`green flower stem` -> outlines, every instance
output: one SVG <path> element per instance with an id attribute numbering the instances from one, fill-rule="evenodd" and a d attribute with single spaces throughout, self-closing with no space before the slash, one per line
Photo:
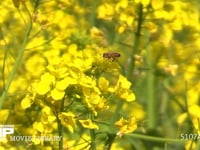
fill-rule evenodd
<path id="1" fill-rule="evenodd" d="M 22 60 L 23 55 L 27 44 L 28 42 L 30 33 L 32 29 L 32 23 L 31 21 L 28 25 L 26 32 L 25 37 L 23 41 L 21 49 L 20 48 L 19 53 L 16 59 L 15 63 L 11 72 L 9 75 L 7 82 L 7 85 L 6 83 L 5 88 L 0 98 L 0 109 L 2 109 L 3 104 L 8 95 L 8 92 L 12 82 L 14 78 L 17 71 L 17 69 L 19 66 Z"/>
<path id="2" fill-rule="evenodd" d="M 96 150 L 96 137 L 95 130 L 94 129 L 90 129 L 91 145 L 91 149 L 90 147 L 91 150 Z M 90 119 L 93 120 L 93 116 L 94 118 L 93 114 L 90 114 Z"/>
<path id="3" fill-rule="evenodd" d="M 187 81 L 185 81 L 185 92 L 184 92 L 185 94 L 184 99 L 185 103 L 185 107 L 189 118 L 192 123 L 192 121 L 191 116 L 189 111 L 188 108 L 189 108 L 188 101 L 187 90 L 188 92 Z"/>
<path id="4" fill-rule="evenodd" d="M 61 137 L 59 141 L 59 150 L 63 150 L 63 127 L 59 118 L 58 119 L 58 115 L 57 117 L 58 130 L 58 134 L 60 138 Z"/>
<path id="5" fill-rule="evenodd" d="M 91 141 L 91 150 L 96 150 L 96 140 L 95 142 L 96 139 L 95 134 L 95 130 L 94 129 L 90 129 L 90 133 Z"/>
<path id="6" fill-rule="evenodd" d="M 96 13 L 97 6 L 98 2 L 98 0 L 94 0 L 96 1 L 92 1 L 92 6 L 91 10 L 89 23 L 90 27 L 93 27 L 95 25 Z"/>
<path id="7" fill-rule="evenodd" d="M 148 127 L 150 128 L 154 128 L 156 123 L 156 104 L 154 92 L 155 92 L 154 89 L 154 81 L 155 81 L 153 72 L 150 69 L 147 73 L 147 100 L 148 106 L 147 106 L 148 122 Z M 148 67 L 149 68 L 153 68 L 152 59 L 151 60 L 152 55 L 151 57 L 151 52 L 148 46 L 146 48 L 147 55 L 146 56 L 146 64 Z M 146 44 L 148 45 L 149 34 L 147 30 L 145 30 Z"/>
<path id="8" fill-rule="evenodd" d="M 122 100 L 118 99 L 117 100 L 116 108 L 113 114 L 113 117 L 111 119 L 111 123 L 113 124 L 118 120 L 120 115 L 119 116 L 121 109 L 122 111 L 122 108 L 124 104 Z M 116 135 L 117 134 L 113 134 L 109 133 L 108 135 L 107 133 L 107 139 L 104 146 L 104 150 L 110 150 L 111 147 L 115 139 Z"/>
<path id="9" fill-rule="evenodd" d="M 143 18 L 143 7 L 141 3 L 140 3 L 138 7 L 138 16 L 137 31 L 135 33 L 134 45 L 132 49 L 130 60 L 130 65 L 128 69 L 127 76 L 127 77 L 131 82 L 132 80 L 132 74 L 135 66 L 134 61 L 134 55 L 138 53 L 139 49 L 140 42 L 140 38 L 142 26 Z"/>
<path id="10" fill-rule="evenodd" d="M 107 136 L 107 140 L 105 141 L 104 150 L 110 150 L 113 143 L 115 139 L 116 135 L 117 134 L 113 134 L 109 133 Z"/>
<path id="11" fill-rule="evenodd" d="M 19 66 L 22 60 L 23 55 L 27 44 L 29 40 L 29 38 L 32 28 L 33 24 L 32 19 L 32 17 L 25 3 L 22 3 L 29 17 L 30 21 L 27 27 L 24 39 L 22 45 L 21 50 L 20 48 L 19 53 L 17 57 L 14 65 L 11 72 L 8 77 L 7 84 L 6 84 L 3 92 L 0 98 L 0 109 L 2 109 L 3 104 L 8 95 L 8 92 L 15 75 L 17 71 L 17 69 Z M 39 5 L 39 1 L 41 0 L 36 0 L 35 4 L 34 5 L 34 12 L 33 10 L 34 14 L 36 12 Z"/>
<path id="12" fill-rule="evenodd" d="M 115 108 L 114 115 L 111 120 L 112 120 L 113 123 L 117 121 L 119 119 L 120 113 L 124 104 L 122 100 L 121 99 L 117 99 L 116 110 Z"/>
<path id="13" fill-rule="evenodd" d="M 61 137 L 59 141 L 59 150 L 63 150 L 63 124 L 62 126 L 61 121 L 58 116 L 58 112 L 56 116 L 58 128 L 58 133 L 59 137 Z M 61 102 L 60 108 L 60 112 L 63 112 L 64 110 L 64 105 L 65 97 L 64 97 Z"/>
<path id="14" fill-rule="evenodd" d="M 127 137 L 128 138 L 140 139 L 148 141 L 162 142 L 161 143 L 163 142 L 164 143 L 170 143 L 183 144 L 187 141 L 185 140 L 179 139 L 165 138 L 151 136 L 138 134 L 133 133 L 131 134 L 127 134 L 126 133 L 125 138 Z"/>

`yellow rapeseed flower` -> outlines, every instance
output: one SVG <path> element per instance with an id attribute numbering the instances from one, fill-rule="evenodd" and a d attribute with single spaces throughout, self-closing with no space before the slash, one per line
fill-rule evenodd
<path id="1" fill-rule="evenodd" d="M 126 101 L 131 102 L 135 100 L 135 94 L 129 89 L 131 85 L 131 81 L 130 83 L 123 75 L 120 75 L 118 80 L 117 84 L 114 89 L 115 94 L 120 98 Z"/>
<path id="2" fill-rule="evenodd" d="M 131 26 L 134 20 L 134 17 L 130 15 L 123 13 L 120 14 L 120 19 L 123 23 L 124 22 L 129 26 Z"/>
<path id="3" fill-rule="evenodd" d="M 97 129 L 98 130 L 99 129 L 98 125 L 97 125 L 90 120 L 92 119 L 89 119 L 85 120 L 79 120 L 79 121 L 84 128 L 93 129 Z"/>
<path id="4" fill-rule="evenodd" d="M 128 0 L 121 0 L 116 4 L 115 8 L 116 12 L 120 12 L 120 9 L 124 9 L 128 7 Z"/>
<path id="5" fill-rule="evenodd" d="M 89 110 L 93 112 L 92 113 L 96 116 L 97 116 L 97 112 L 96 107 L 101 101 L 101 99 L 99 95 L 97 94 L 99 93 L 94 92 L 92 89 L 88 88 L 84 88 L 83 91 L 85 97 L 84 97 L 83 101 L 84 105 L 86 105 Z"/>
<path id="6" fill-rule="evenodd" d="M 157 9 L 162 9 L 164 5 L 164 0 L 151 0 L 151 4 L 152 8 L 156 10 Z"/>
<path id="7" fill-rule="evenodd" d="M 86 76 L 83 74 L 80 79 L 79 82 L 80 85 L 86 88 L 84 88 L 85 92 L 88 92 L 85 90 L 91 89 L 95 91 L 96 93 L 100 94 L 101 93 L 99 89 L 96 84 L 96 80 L 88 76 Z M 85 93 L 86 95 L 90 95 L 90 93 Z"/>
<path id="8" fill-rule="evenodd" d="M 98 87 L 103 91 L 107 92 L 109 87 L 109 82 L 106 78 L 102 77 L 100 77 L 98 83 Z"/>
<path id="9" fill-rule="evenodd" d="M 116 122 L 115 121 L 115 126 L 120 129 L 119 130 L 117 133 L 117 136 L 121 137 L 122 136 L 125 134 L 130 133 L 136 130 L 137 129 L 137 125 L 135 117 L 130 118 L 130 120 L 127 120 L 122 117 L 121 119 Z"/>
<path id="10" fill-rule="evenodd" d="M 42 110 L 41 122 L 44 124 L 52 124 L 52 121 L 53 123 L 56 119 L 55 115 L 53 113 L 50 108 L 51 107 L 45 106 Z"/>
<path id="11" fill-rule="evenodd" d="M 76 127 L 75 115 L 71 112 L 60 112 L 58 116 L 61 121 L 62 125 L 65 126 L 72 134 L 74 132 L 74 128 Z"/>
<path id="12" fill-rule="evenodd" d="M 99 6 L 97 11 L 98 15 L 98 18 L 102 19 L 111 20 L 114 14 L 114 10 L 113 6 L 107 3 L 105 3 Z"/>
<path id="13" fill-rule="evenodd" d="M 119 34 L 123 33 L 126 29 L 126 25 L 124 24 L 122 24 L 117 27 L 117 31 Z"/>
<path id="14" fill-rule="evenodd" d="M 21 104 L 22 108 L 25 109 L 29 108 L 33 103 L 33 101 L 30 95 L 27 95 L 22 99 Z"/>
<path id="15" fill-rule="evenodd" d="M 175 76 L 177 74 L 178 66 L 177 64 L 168 64 L 164 69 L 166 72 L 173 76 Z"/>

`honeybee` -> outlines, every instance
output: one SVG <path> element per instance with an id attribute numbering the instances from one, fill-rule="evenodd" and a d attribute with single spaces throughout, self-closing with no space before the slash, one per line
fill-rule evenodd
<path id="1" fill-rule="evenodd" d="M 103 53 L 103 57 L 111 60 L 112 61 L 114 61 L 116 57 L 120 57 L 120 54 L 116 52 L 106 52 L 108 53 Z"/>

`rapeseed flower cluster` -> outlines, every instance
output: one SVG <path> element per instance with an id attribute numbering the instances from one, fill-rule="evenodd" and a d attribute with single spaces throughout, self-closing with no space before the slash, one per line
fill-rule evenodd
<path id="1" fill-rule="evenodd" d="M 41 111 L 41 115 L 33 124 L 33 136 L 43 135 L 48 135 L 54 132 L 59 128 L 56 122 L 60 122 L 62 126 L 66 127 L 70 133 L 76 133 L 81 124 L 84 129 L 97 130 L 96 132 L 102 128 L 99 122 L 105 121 L 104 120 L 101 115 L 102 112 L 113 111 L 111 105 L 112 107 L 121 101 L 127 103 L 135 102 L 135 94 L 130 90 L 131 84 L 119 71 L 120 68 L 118 64 L 108 59 L 103 58 L 102 51 L 99 55 L 95 55 L 95 51 L 89 47 L 83 50 L 79 50 L 76 44 L 71 44 L 68 48 L 69 53 L 62 56 L 59 63 L 52 65 L 51 64 L 46 67 L 46 71 L 42 74 L 39 80 L 37 80 L 31 84 L 26 95 L 21 102 L 21 107 L 26 110 L 29 109 L 34 109 L 34 107 L 40 107 Z M 124 134 L 132 132 L 137 129 L 137 122 L 131 119 L 130 123 L 128 121 L 121 123 L 119 131 L 121 136 Z M 43 144 L 36 141 L 32 141 L 36 144 Z M 113 81 L 113 82 L 108 81 L 111 76 Z M 111 100 L 108 95 L 113 95 Z M 126 127 L 128 122 L 130 124 Z"/>

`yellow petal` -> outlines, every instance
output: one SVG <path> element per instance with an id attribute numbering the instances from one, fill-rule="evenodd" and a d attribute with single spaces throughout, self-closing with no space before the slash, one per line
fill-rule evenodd
<path id="1" fill-rule="evenodd" d="M 55 88 L 51 91 L 51 96 L 54 100 L 58 101 L 56 100 L 60 100 L 64 97 L 65 93 L 64 91 L 61 91 Z"/>
<path id="2" fill-rule="evenodd" d="M 126 21 L 128 17 L 127 16 L 125 13 L 121 13 L 120 16 L 120 20 L 122 21 Z"/>
<path id="3" fill-rule="evenodd" d="M 151 0 L 151 4 L 154 10 L 155 9 L 162 9 L 164 5 L 164 0 Z"/>
<path id="4" fill-rule="evenodd" d="M 50 85 L 48 83 L 44 82 L 40 82 L 35 84 L 34 85 L 34 86 L 36 93 L 40 95 L 45 95 L 49 90 L 50 92 Z"/>
<path id="5" fill-rule="evenodd" d="M 72 133 L 73 133 L 75 126 L 76 128 L 75 115 L 71 112 L 66 112 L 68 113 L 64 112 L 61 112 L 58 117 L 59 117 L 59 118 L 61 121 L 62 125 L 64 125 L 67 129 L 68 127 L 68 130 Z"/>
<path id="6" fill-rule="evenodd" d="M 89 119 L 85 120 L 79 120 L 79 121 L 84 128 L 95 129 L 99 130 L 97 129 L 99 129 L 98 125 L 97 125 L 94 123 Z"/>
<path id="7" fill-rule="evenodd" d="M 68 52 L 73 55 L 76 55 L 78 47 L 76 44 L 71 44 L 68 48 Z"/>
<path id="8" fill-rule="evenodd" d="M 33 127 L 37 130 L 42 133 L 43 131 L 44 133 L 44 127 L 42 123 L 40 122 L 35 122 L 33 125 Z"/>
<path id="9" fill-rule="evenodd" d="M 66 77 L 66 78 L 58 82 L 57 81 L 56 88 L 59 90 L 64 90 L 71 84 L 75 84 L 78 82 L 76 80 L 70 77 Z"/>
<path id="10" fill-rule="evenodd" d="M 9 109 L 0 109 L 1 119 L 0 120 L 0 124 L 4 124 L 8 118 L 9 116 L 9 111 L 10 113 Z"/>
<path id="11" fill-rule="evenodd" d="M 134 20 L 134 17 L 132 16 L 128 16 L 127 21 L 126 21 L 129 26 L 131 26 Z"/>
<path id="12" fill-rule="evenodd" d="M 30 96 L 27 95 L 24 99 L 22 99 L 21 105 L 23 109 L 27 109 L 28 108 L 32 105 L 33 101 L 31 100 Z"/>
<path id="13" fill-rule="evenodd" d="M 148 4 L 149 6 L 150 0 L 141 0 L 141 2 L 144 6 L 145 8 Z"/>
<path id="14" fill-rule="evenodd" d="M 122 87 L 123 88 L 129 89 L 131 85 L 131 81 L 130 83 L 123 75 L 120 75 L 119 78 L 118 82 L 118 86 Z"/>
<path id="15" fill-rule="evenodd" d="M 41 77 L 41 81 L 44 82 L 49 83 L 49 85 L 55 82 L 55 76 L 54 76 L 47 72 L 48 73 L 44 73 Z"/>
<path id="16" fill-rule="evenodd" d="M 189 114 L 185 113 L 181 114 L 179 117 L 178 115 L 177 122 L 179 125 L 183 124 L 183 122 L 187 119 L 188 115 Z"/>
<path id="17" fill-rule="evenodd" d="M 126 26 L 123 24 L 117 27 L 117 32 L 121 34 L 122 33 L 126 30 Z"/>
<path id="18" fill-rule="evenodd" d="M 128 95 L 126 99 L 127 102 L 131 102 L 135 100 L 135 98 L 136 98 L 134 93 L 133 92 L 129 90 L 128 93 Z"/>

